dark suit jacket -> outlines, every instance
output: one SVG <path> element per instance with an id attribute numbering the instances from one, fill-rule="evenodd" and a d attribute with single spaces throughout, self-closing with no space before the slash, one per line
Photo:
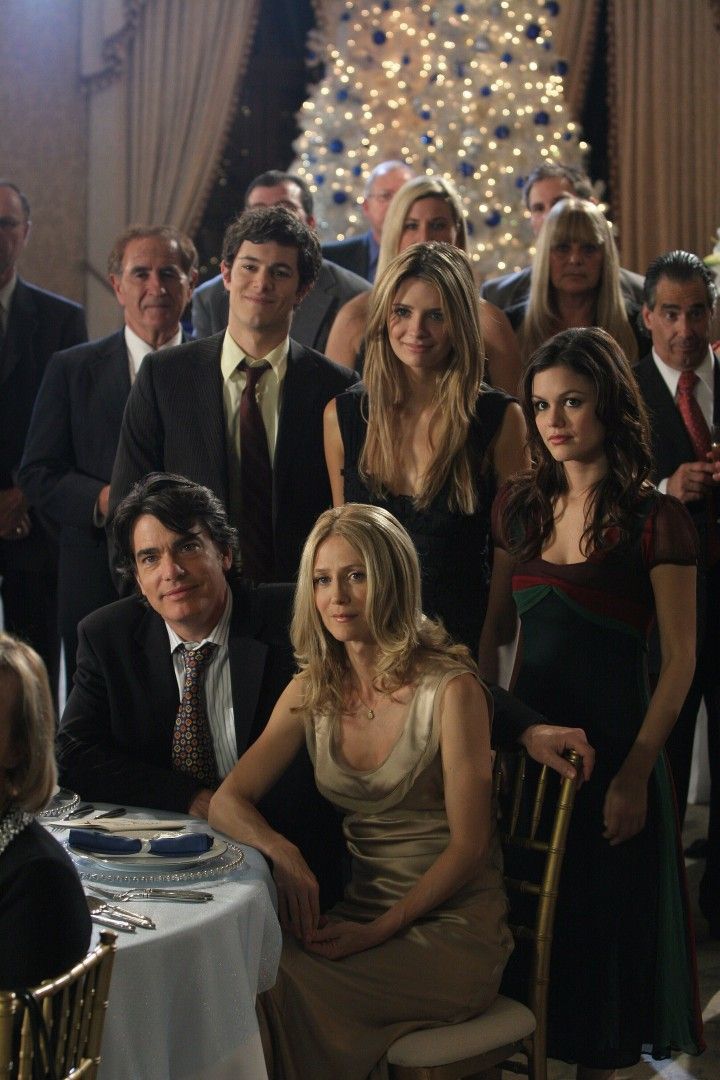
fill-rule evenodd
<path id="1" fill-rule="evenodd" d="M 368 281 L 349 271 L 323 260 L 317 281 L 296 310 L 293 317 L 290 333 L 293 339 L 306 347 L 322 353 L 325 348 L 331 327 L 340 308 L 349 300 L 370 287 Z M 196 338 L 201 339 L 226 329 L 228 322 L 229 304 L 228 293 L 224 286 L 222 277 L 218 275 L 195 290 L 192 302 L 192 319 Z"/>
<path id="2" fill-rule="evenodd" d="M 127 401 L 112 478 L 110 514 L 136 481 L 154 470 L 178 473 L 212 489 L 228 505 L 227 449 L 220 363 L 223 333 L 146 357 Z M 273 520 L 276 576 L 280 581 L 291 581 L 296 575 L 302 546 L 319 514 L 332 503 L 324 456 L 322 417 L 327 402 L 357 380 L 357 375 L 291 340 L 283 392 L 273 470 Z"/>
<path id="3" fill-rule="evenodd" d="M 200 784 L 171 767 L 172 737 L 179 697 L 165 622 L 139 596 L 132 596 L 94 612 L 79 625 L 78 671 L 57 732 L 57 751 L 60 782 L 88 799 L 186 812 Z M 292 591 L 289 585 L 265 585 L 253 588 L 240 584 L 233 587 L 234 601 L 228 649 L 238 756 L 260 735 L 277 700 L 292 675 L 293 667 L 287 632 Z M 335 813 L 317 791 L 305 748 L 259 807 L 272 826 L 298 845 L 323 884 L 340 874 L 342 842 Z"/>
<path id="4" fill-rule="evenodd" d="M 0 990 L 34 987 L 44 980 L 58 976 L 83 958 L 88 949 L 91 935 L 91 922 L 81 883 L 69 856 L 50 833 L 37 822 L 32 822 L 13 839 L 0 858 Z"/>
<path id="5" fill-rule="evenodd" d="M 529 296 L 531 280 L 531 266 L 519 271 L 485 281 L 481 287 L 480 292 L 482 297 L 504 310 L 526 301 Z M 620 282 L 621 290 L 625 298 L 640 306 L 643 302 L 643 289 L 644 279 L 641 275 L 620 267 Z"/>
<path id="6" fill-rule="evenodd" d="M 55 354 L 49 363 L 36 401 L 18 479 L 29 501 L 59 527 L 60 558 L 58 592 L 59 622 L 62 634 L 74 640 L 77 623 L 91 611 L 118 598 L 109 571 L 105 530 L 93 524 L 94 509 L 101 489 L 110 482 L 125 403 L 130 390 L 129 364 L 123 329 L 111 336 Z"/>
<path id="7" fill-rule="evenodd" d="M 15 485 L 34 402 L 47 364 L 53 353 L 87 340 L 87 332 L 83 310 L 80 305 L 18 279 L 9 311 L 6 337 L 0 356 L 0 490 Z M 4 566 L 38 571 L 53 561 L 50 556 L 47 537 L 33 512 L 33 528 L 27 539 L 16 541 L 0 541 L 0 574 Z"/>
<path id="8" fill-rule="evenodd" d="M 370 281 L 370 240 L 371 234 L 369 231 L 357 236 L 353 236 L 341 241 L 330 242 L 322 245 L 322 253 L 324 258 Z"/>

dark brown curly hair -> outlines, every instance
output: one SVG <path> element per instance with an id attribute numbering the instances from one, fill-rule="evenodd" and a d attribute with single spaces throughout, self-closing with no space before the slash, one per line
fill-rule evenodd
<path id="1" fill-rule="evenodd" d="M 607 332 L 598 328 L 572 328 L 554 335 L 532 355 L 521 379 L 520 400 L 527 426 L 531 468 L 512 481 L 500 518 L 500 526 L 510 554 L 522 561 L 538 556 L 552 534 L 556 499 L 568 490 L 564 466 L 554 460 L 537 431 L 532 398 L 533 380 L 538 373 L 557 366 L 565 366 L 592 382 L 597 397 L 596 414 L 605 429 L 605 451 L 608 462 L 608 472 L 598 481 L 592 494 L 591 510 L 580 543 L 585 553 L 607 546 L 607 529 L 616 529 L 619 543 L 627 541 L 633 532 L 633 523 L 638 521 L 638 502 L 653 490 L 649 479 L 652 463 L 648 417 L 631 368 L 619 345 Z"/>

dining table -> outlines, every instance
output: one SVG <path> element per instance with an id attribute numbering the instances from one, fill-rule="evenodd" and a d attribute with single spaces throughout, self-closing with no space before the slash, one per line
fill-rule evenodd
<path id="1" fill-rule="evenodd" d="M 249 846 L 237 844 L 211 829 L 206 821 L 179 814 L 141 808 L 126 808 L 127 818 L 161 819 L 182 825 L 182 835 L 197 831 L 212 835 L 215 846 L 227 846 L 224 857 L 201 862 L 196 869 L 167 872 L 159 856 L 146 871 L 131 861 L 132 870 L 69 846 L 70 828 L 51 818 L 44 820 L 72 856 L 88 895 L 97 895 L 100 889 L 117 895 L 125 888 L 185 889 L 213 894 L 208 902 L 117 900 L 118 906 L 152 918 L 156 929 L 139 927 L 132 932 L 119 932 L 103 1038 L 99 1080 L 267 1080 L 255 1007 L 256 995 L 274 985 L 283 940 L 276 914 L 276 890 L 264 856 Z M 71 823 L 76 829 L 89 825 L 110 806 L 97 804 L 92 813 Z M 95 945 L 101 928 L 98 924 L 91 944 Z"/>

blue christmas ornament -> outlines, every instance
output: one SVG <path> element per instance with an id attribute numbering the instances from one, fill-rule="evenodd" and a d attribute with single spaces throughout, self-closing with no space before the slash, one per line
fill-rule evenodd
<path id="1" fill-rule="evenodd" d="M 420 136 L 420 142 L 424 145 L 431 145 L 434 140 L 432 135 L 426 133 Z"/>
<path id="2" fill-rule="evenodd" d="M 463 78 L 465 74 L 465 65 L 461 62 L 456 62 L 456 74 L 458 78 Z"/>
<path id="3" fill-rule="evenodd" d="M 473 236 L 475 231 L 475 227 L 473 222 L 469 219 L 466 219 L 466 231 L 469 236 Z"/>
<path id="4" fill-rule="evenodd" d="M 349 95 L 348 91 L 345 89 L 339 89 L 336 94 L 336 100 L 339 102 L 343 102 L 348 99 Z"/>
<path id="5" fill-rule="evenodd" d="M 342 140 L 337 138 L 331 140 L 328 147 L 331 152 L 339 154 L 344 150 L 344 144 Z"/>
<path id="6" fill-rule="evenodd" d="M 502 216 L 499 211 L 494 210 L 486 216 L 485 221 L 486 225 L 492 228 L 497 227 L 501 220 Z"/>
<path id="7" fill-rule="evenodd" d="M 534 119 L 534 124 L 544 126 L 549 124 L 550 119 L 549 115 L 546 111 L 542 110 L 535 114 Z"/>
<path id="8" fill-rule="evenodd" d="M 546 0 L 545 4 L 545 8 L 551 16 L 558 16 L 560 9 L 560 4 L 555 0 Z"/>
<path id="9" fill-rule="evenodd" d="M 344 204 L 347 200 L 348 196 L 344 191 L 335 191 L 332 197 L 333 201 L 336 205 L 340 205 Z"/>
<path id="10" fill-rule="evenodd" d="M 384 45 L 386 41 L 386 33 L 379 29 L 374 31 L 372 35 L 372 39 L 375 44 L 379 46 Z"/>
<path id="11" fill-rule="evenodd" d="M 572 140 L 573 136 L 573 132 L 567 132 L 563 133 L 562 137 L 564 141 L 568 141 Z"/>
<path id="12" fill-rule="evenodd" d="M 569 69 L 568 63 L 564 60 L 558 60 L 555 64 L 553 69 L 554 73 L 560 76 L 566 75 Z"/>
<path id="13" fill-rule="evenodd" d="M 466 9 L 465 8 L 464 4 L 460 3 L 455 6 L 455 13 L 459 15 L 460 15 L 464 14 Z"/>
<path id="14" fill-rule="evenodd" d="M 386 11 L 391 9 L 392 5 L 391 0 L 383 0 L 382 8 Z"/>
<path id="15" fill-rule="evenodd" d="M 466 161 L 464 161 L 459 164 L 459 170 L 461 174 L 465 177 L 469 177 L 473 175 L 474 171 L 474 166 Z"/>
<path id="16" fill-rule="evenodd" d="M 425 120 L 429 120 L 432 114 L 430 110 L 425 108 L 420 111 L 420 117 Z"/>
<path id="17" fill-rule="evenodd" d="M 515 187 L 521 190 L 525 187 L 526 181 L 524 177 L 518 177 L 515 182 Z"/>
<path id="18" fill-rule="evenodd" d="M 348 11 L 344 11 L 340 16 L 340 21 L 349 21 L 350 17 L 350 12 Z"/>
<path id="19" fill-rule="evenodd" d="M 506 52 L 501 55 L 501 62 L 509 64 L 513 61 L 513 56 L 510 52 Z"/>
<path id="20" fill-rule="evenodd" d="M 526 29 L 525 33 L 527 38 L 531 40 L 534 40 L 538 38 L 541 32 L 541 27 L 535 23 L 530 23 Z"/>
<path id="21" fill-rule="evenodd" d="M 492 93 L 492 88 L 488 85 L 484 85 L 486 86 L 481 87 L 480 92 L 481 96 L 485 97 L 489 97 Z"/>
<path id="22" fill-rule="evenodd" d="M 316 174 L 314 178 L 315 183 L 320 187 L 325 181 L 325 176 L 322 174 Z"/>
<path id="23" fill-rule="evenodd" d="M 499 139 L 504 139 L 508 138 L 510 134 L 510 130 L 507 125 L 501 124 L 496 127 L 495 132 L 495 136 Z"/>
<path id="24" fill-rule="evenodd" d="M 362 168 L 360 165 L 356 165 L 351 170 L 353 176 L 358 177 L 362 175 Z"/>

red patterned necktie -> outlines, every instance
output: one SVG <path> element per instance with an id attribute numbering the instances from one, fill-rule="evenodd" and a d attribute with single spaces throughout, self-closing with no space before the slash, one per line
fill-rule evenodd
<path id="1" fill-rule="evenodd" d="M 711 450 L 711 438 L 709 428 L 695 395 L 694 390 L 699 378 L 695 370 L 682 370 L 678 384 L 677 395 L 677 405 L 698 461 L 707 462 L 707 455 Z M 714 565 L 720 558 L 720 539 L 717 526 L 717 497 L 713 490 L 706 495 L 707 518 L 706 559 L 709 566 Z"/>
<path id="2" fill-rule="evenodd" d="M 257 382 L 270 367 L 268 362 L 250 366 L 244 359 L 240 365 L 246 376 L 245 386 L 242 392 L 239 409 L 240 431 L 241 516 L 240 523 L 240 542 L 243 576 L 257 582 L 272 581 L 274 572 L 272 516 L 272 470 L 265 428 L 257 400 Z"/>
<path id="3" fill-rule="evenodd" d="M 182 698 L 177 712 L 172 743 L 172 767 L 190 776 L 212 790 L 218 786 L 219 781 L 215 755 L 203 692 L 203 687 L 206 669 L 217 647 L 215 643 L 207 642 L 194 650 L 181 645 L 185 674 Z"/>

